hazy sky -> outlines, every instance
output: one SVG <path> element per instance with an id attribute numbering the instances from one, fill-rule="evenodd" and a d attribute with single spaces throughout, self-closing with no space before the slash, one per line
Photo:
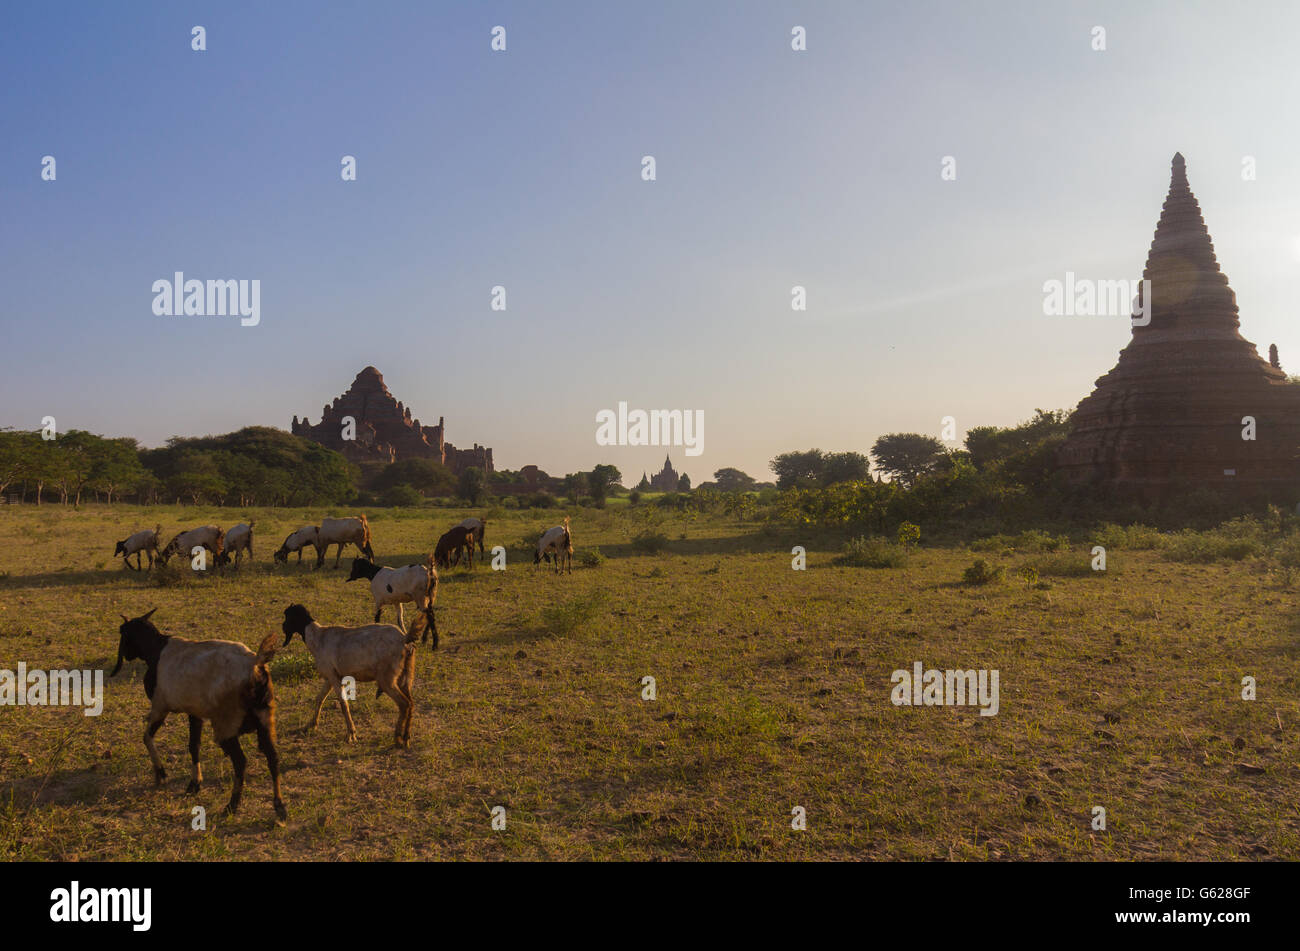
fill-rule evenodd
<path id="1" fill-rule="evenodd" d="M 1283 367 L 1300 373 L 1300 322 L 1293 295 L 1300 258 L 1300 147 L 1296 131 L 1300 8 L 1291 3 L 1161 3 L 573 2 L 538 3 L 8 4 L 0 18 L 0 321 L 0 424 L 33 429 L 49 414 L 60 424 L 146 442 L 312 418 L 369 363 L 426 424 L 445 416 L 450 442 L 494 446 L 498 468 L 536 464 L 556 475 L 610 461 L 632 482 L 661 463 L 665 450 L 596 446 L 596 411 L 617 406 L 703 410 L 705 454 L 672 459 L 698 483 L 722 466 L 739 466 L 762 480 L 775 453 L 802 448 L 864 451 L 884 431 L 937 431 L 946 414 L 959 426 L 1017 423 L 1040 407 L 1073 407 L 1112 364 L 1130 332 L 1125 318 L 1043 316 L 1044 280 L 1138 278 L 1167 187 L 1171 155 L 1180 150 L 1252 342 L 1279 345 Z M 152 284 L 180 270 L 189 278 L 261 280 L 261 325 L 243 328 L 236 317 L 155 317 Z M 340 180 L 342 155 L 357 157 L 358 181 Z M 506 26 L 507 52 L 490 51 L 490 30 Z M 492 286 L 506 286 L 508 310 L 489 309 Z M 808 311 L 791 311 L 794 284 L 807 287 Z M 792 26 L 807 28 L 807 52 L 791 51 Z M 641 181 L 641 156 L 656 157 L 657 181 Z M 193 25 L 207 28 L 207 51 L 190 50 Z M 943 156 L 956 157 L 957 180 L 940 180 Z M 56 157 L 57 180 L 40 180 L 44 155 Z M 1106 51 L 1092 50 L 1094 25 L 1106 28 Z M 1246 155 L 1256 158 L 1257 181 L 1241 179 Z"/>

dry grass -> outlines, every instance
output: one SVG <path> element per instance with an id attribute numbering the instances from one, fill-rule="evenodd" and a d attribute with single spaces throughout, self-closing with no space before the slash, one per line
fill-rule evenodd
<path id="1" fill-rule="evenodd" d="M 512 547 L 508 571 L 445 572 L 437 606 L 443 649 L 418 653 L 412 749 L 392 749 L 393 703 L 362 687 L 354 706 L 360 741 L 347 746 L 337 708 L 328 705 L 316 735 L 299 735 L 318 681 L 299 641 L 274 661 L 288 825 L 273 825 L 266 767 L 247 736 L 250 769 L 240 816 L 220 818 L 232 776 L 224 756 L 204 734 L 205 789 L 189 797 L 185 719 L 173 716 L 158 736 L 170 779 L 156 791 L 140 735 L 147 706 L 138 661 L 109 683 L 102 717 L 56 708 L 0 707 L 0 859 L 814 859 L 1300 859 L 1296 613 L 1293 598 L 1253 562 L 1173 563 L 1153 551 L 1112 551 L 1110 573 L 1054 576 L 1039 584 L 962 585 L 972 551 L 920 548 L 900 570 L 833 566 L 840 540 L 801 538 L 721 520 L 644 522 L 635 512 L 573 511 L 575 550 L 599 545 L 605 561 L 558 578 Z M 119 616 L 159 608 L 155 620 L 165 633 L 256 642 L 279 626 L 282 607 L 299 600 L 325 621 L 363 623 L 372 609 L 368 589 L 334 568 L 272 567 L 269 555 L 288 531 L 323 514 L 318 511 L 62 509 L 0 509 L 0 668 L 112 668 Z M 162 518 L 165 533 L 213 520 L 223 525 L 257 517 L 257 560 L 240 571 L 157 583 L 111 559 L 114 540 Z M 920 660 L 928 667 L 999 668 L 1002 711 L 986 719 L 973 708 L 897 708 L 890 703 L 890 673 Z M 369 512 L 379 562 L 397 565 L 421 559 L 439 534 L 466 511 Z M 513 545 L 563 514 L 510 512 L 497 520 L 487 543 Z M 1014 579 L 1041 554 L 982 554 Z M 651 528 L 669 539 L 658 554 L 638 554 L 636 537 Z M 190 808 L 207 808 L 209 831 L 190 831 Z M 808 570 L 791 571 L 791 545 L 808 548 Z M 1257 677 L 1259 700 L 1242 702 L 1240 679 Z M 507 831 L 491 830 L 489 809 L 507 807 Z M 1108 831 L 1090 829 L 1092 806 L 1107 808 Z M 793 806 L 807 809 L 808 831 L 790 830 Z M 642 676 L 656 677 L 658 701 L 642 701 Z"/>

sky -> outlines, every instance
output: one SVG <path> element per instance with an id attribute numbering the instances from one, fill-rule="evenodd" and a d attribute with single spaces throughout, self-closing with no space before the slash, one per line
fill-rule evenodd
<path id="1" fill-rule="evenodd" d="M 1300 329 L 1291 301 L 1300 255 L 1300 135 L 1294 122 L 1300 6 L 1286 2 L 1198 3 L 655 2 L 377 3 L 7 4 L 0 19 L 0 426 L 80 428 L 160 446 L 167 438 L 312 419 L 369 364 L 425 424 L 445 416 L 448 442 L 492 446 L 498 469 L 534 464 L 555 475 L 612 462 L 630 485 L 669 456 L 696 484 L 729 465 L 766 480 L 775 454 L 803 448 L 866 452 L 881 433 L 995 425 L 1014 425 L 1040 408 L 1072 408 L 1113 364 L 1130 333 L 1127 317 L 1046 316 L 1044 281 L 1139 278 L 1168 184 L 1170 158 L 1180 150 L 1224 270 L 1238 296 L 1243 335 L 1300 373 Z M 242 327 L 237 317 L 155 315 L 153 283 L 179 271 L 188 278 L 260 280 L 260 323 Z M 704 451 L 596 444 L 596 414 L 619 405 L 703 412 Z M 356 157 L 356 181 L 341 180 L 342 156 Z M 806 287 L 807 310 L 791 309 L 793 286 Z M 496 25 L 506 27 L 506 51 L 490 49 Z M 191 49 L 193 26 L 204 26 L 207 50 Z M 506 310 L 492 310 L 492 287 L 506 288 Z M 791 49 L 793 27 L 806 30 L 806 51 Z M 55 157 L 55 180 L 42 180 L 43 157 Z M 655 157 L 655 181 L 642 180 L 645 155 Z M 955 159 L 956 178 L 942 177 L 944 156 Z"/>

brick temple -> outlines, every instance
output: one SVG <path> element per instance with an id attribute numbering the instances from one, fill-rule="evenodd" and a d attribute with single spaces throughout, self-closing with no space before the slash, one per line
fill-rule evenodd
<path id="1" fill-rule="evenodd" d="M 1170 185 L 1142 276 L 1151 281 L 1150 323 L 1135 327 L 1114 368 L 1096 382 L 1095 390 L 1077 407 L 1071 432 L 1057 459 L 1070 483 L 1099 485 L 1152 502 L 1174 489 L 1185 490 L 1204 486 L 1244 497 L 1265 498 L 1291 505 L 1300 499 L 1300 385 L 1288 383 L 1273 347 L 1267 362 L 1240 333 L 1236 298 L 1217 262 L 1213 245 L 1187 178 L 1184 157 L 1174 155 Z M 1254 439 L 1242 438 L 1250 431 L 1245 417 L 1254 417 Z"/>
<path id="2" fill-rule="evenodd" d="M 390 463 L 405 458 L 427 458 L 445 465 L 457 474 L 470 467 L 478 467 L 488 474 L 493 471 L 492 449 L 475 444 L 472 449 L 461 450 L 444 440 L 445 422 L 442 416 L 436 426 L 424 426 L 401 401 L 396 400 L 386 386 L 381 373 L 372 365 L 359 372 L 348 390 L 323 407 L 321 421 L 312 426 L 306 418 L 293 417 L 290 432 L 313 440 L 340 452 L 352 461 Z M 345 416 L 355 421 L 355 439 L 343 439 Z"/>

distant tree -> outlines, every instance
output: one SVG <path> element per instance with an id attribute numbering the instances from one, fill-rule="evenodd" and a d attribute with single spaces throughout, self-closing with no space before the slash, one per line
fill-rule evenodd
<path id="1" fill-rule="evenodd" d="M 446 466 L 429 459 L 411 458 L 397 461 L 385 467 L 375 481 L 375 487 L 382 490 L 399 485 L 407 485 L 427 497 L 445 495 L 458 491 L 459 483 L 455 475 Z"/>
<path id="2" fill-rule="evenodd" d="M 146 473 L 140 461 L 136 440 L 129 438 L 100 440 L 93 454 L 89 482 L 94 489 L 105 493 L 108 503 L 112 504 L 115 496 L 139 483 Z"/>
<path id="3" fill-rule="evenodd" d="M 1069 433 L 1071 414 L 1064 410 L 1045 411 L 1036 408 L 1034 417 L 1016 426 L 1004 428 L 989 426 L 974 427 L 967 432 L 965 445 L 973 464 L 981 470 L 1019 453 L 1025 452 L 1049 437 L 1063 437 Z"/>
<path id="4" fill-rule="evenodd" d="M 486 485 L 483 470 L 477 467 L 469 467 L 460 474 L 457 489 L 458 495 L 468 501 L 470 505 L 477 506 L 486 495 Z"/>
<path id="5" fill-rule="evenodd" d="M 175 497 L 185 498 L 195 505 L 224 498 L 228 485 L 221 474 L 215 453 L 188 449 L 183 450 L 175 465 L 173 473 L 165 482 L 169 494 Z"/>
<path id="6" fill-rule="evenodd" d="M 828 453 L 823 456 L 823 471 L 821 477 L 821 485 L 826 486 L 842 482 L 870 480 L 871 463 L 867 456 L 856 452 L 842 452 L 838 453 Z"/>
<path id="7" fill-rule="evenodd" d="M 907 488 L 914 485 L 919 478 L 937 468 L 946 454 L 944 444 L 935 437 L 916 433 L 895 433 L 879 437 L 871 449 L 871 454 L 880 470 L 892 476 Z"/>
<path id="8" fill-rule="evenodd" d="M 587 476 L 587 485 L 589 493 L 598 506 L 603 507 L 606 498 L 613 487 L 621 483 L 622 476 L 618 468 L 612 465 L 597 465 Z"/>
<path id="9" fill-rule="evenodd" d="M 677 489 L 681 492 L 689 492 L 691 489 L 691 481 L 688 475 L 683 473 L 678 480 Z"/>
<path id="10" fill-rule="evenodd" d="M 802 452 L 783 452 L 768 464 L 776 475 L 776 488 L 787 489 L 817 485 L 821 483 L 822 474 L 826 468 L 826 459 L 820 449 L 809 449 Z"/>
<path id="11" fill-rule="evenodd" d="M 32 470 L 33 458 L 32 438 L 39 439 L 39 435 L 29 432 L 6 429 L 0 431 L 0 495 L 4 494 L 9 487 L 20 480 L 28 478 Z"/>
<path id="12" fill-rule="evenodd" d="M 564 490 L 569 499 L 576 504 L 589 489 L 588 473 L 583 472 L 566 474 L 563 481 Z"/>
<path id="13" fill-rule="evenodd" d="M 404 484 L 397 484 L 387 488 L 382 495 L 383 504 L 392 507 L 410 507 L 419 505 L 423 498 L 420 492 L 412 486 Z"/>
<path id="14" fill-rule="evenodd" d="M 748 491 L 757 485 L 756 480 L 737 468 L 726 467 L 715 471 L 713 475 L 717 491 Z"/>
<path id="15" fill-rule="evenodd" d="M 66 505 L 70 498 L 75 506 L 79 505 L 82 493 L 90 479 L 104 442 L 103 438 L 82 430 L 70 430 L 50 441 L 58 461 L 54 482 L 60 492 L 61 499 Z"/>

